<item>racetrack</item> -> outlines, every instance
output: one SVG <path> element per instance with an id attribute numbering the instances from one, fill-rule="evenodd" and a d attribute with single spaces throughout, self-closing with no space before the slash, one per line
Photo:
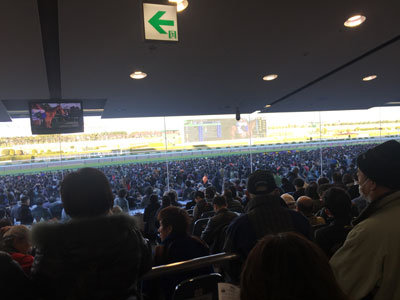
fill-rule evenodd
<path id="1" fill-rule="evenodd" d="M 11 164 L 0 166 L 0 176 L 9 175 L 55 171 L 70 169 L 76 169 L 84 167 L 99 167 L 113 165 L 120 165 L 136 163 L 149 163 L 153 162 L 183 160 L 198 158 L 258 153 L 265 152 L 304 150 L 310 150 L 328 147 L 359 144 L 369 144 L 382 142 L 386 140 L 393 139 L 393 137 L 385 137 L 383 138 L 375 138 L 348 140 L 313 142 L 285 144 L 271 145 L 263 145 L 240 147 L 231 147 L 219 149 L 210 149 L 164 152 L 156 151 L 152 153 L 142 153 L 131 155 L 117 155 L 83 159 L 75 159 L 43 162 Z"/>

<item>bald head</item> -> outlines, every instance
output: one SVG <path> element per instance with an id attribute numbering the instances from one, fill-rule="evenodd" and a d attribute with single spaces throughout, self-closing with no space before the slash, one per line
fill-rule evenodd
<path id="1" fill-rule="evenodd" d="M 295 205 L 296 203 L 293 196 L 289 194 L 285 193 L 286 194 L 282 194 L 281 197 L 285 202 L 288 207 L 288 208 L 293 209 L 295 209 Z"/>
<path id="2" fill-rule="evenodd" d="M 313 208 L 313 201 L 310 197 L 306 196 L 302 196 L 298 198 L 296 202 L 297 210 L 305 215 L 307 215 L 312 214 Z"/>

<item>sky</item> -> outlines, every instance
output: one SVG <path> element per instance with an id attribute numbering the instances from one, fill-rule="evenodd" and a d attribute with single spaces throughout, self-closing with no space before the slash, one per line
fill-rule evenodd
<path id="1" fill-rule="evenodd" d="M 393 107 L 378 107 L 365 110 L 336 111 L 316 112 L 277 113 L 257 114 L 257 117 L 261 117 L 266 118 L 268 123 L 276 125 L 299 124 L 314 122 L 319 122 L 320 115 L 322 123 L 341 122 L 357 122 L 387 120 L 400 120 L 400 105 Z M 101 119 L 101 117 L 85 117 L 84 120 L 85 133 L 121 131 L 131 132 L 136 131 L 160 131 L 164 129 L 164 117 L 134 118 L 108 119 Z M 9 122 L 0 122 L 0 137 L 31 136 L 30 122 L 28 118 L 17 118 Z M 183 128 L 184 120 L 199 119 L 219 119 L 234 118 L 236 115 L 212 115 L 208 116 L 197 116 L 165 117 L 165 123 L 167 130 L 179 130 L 183 132 Z M 248 115 L 242 115 L 242 118 L 248 118 Z M 256 114 L 251 114 L 251 118 L 255 117 Z"/>

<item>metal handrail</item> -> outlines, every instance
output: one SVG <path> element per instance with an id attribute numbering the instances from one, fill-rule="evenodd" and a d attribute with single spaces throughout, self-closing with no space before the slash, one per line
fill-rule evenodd
<path id="1" fill-rule="evenodd" d="M 189 260 L 184 261 L 176 262 L 170 264 L 153 267 L 149 272 L 144 275 L 143 280 L 155 279 L 154 278 L 182 271 L 187 271 L 204 267 L 210 265 L 227 261 L 232 260 L 238 259 L 240 257 L 234 253 L 226 253 L 222 252 L 224 253 L 220 253 L 212 255 L 200 257 Z"/>

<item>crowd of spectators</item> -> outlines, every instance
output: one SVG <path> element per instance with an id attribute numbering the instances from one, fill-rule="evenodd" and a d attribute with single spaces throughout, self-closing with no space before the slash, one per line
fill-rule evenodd
<path id="1" fill-rule="evenodd" d="M 226 281 L 241 286 L 241 299 L 399 299 L 400 261 L 398 254 L 400 247 L 398 216 L 400 212 L 400 144 L 394 140 L 378 145 L 356 145 L 325 148 L 322 174 L 319 150 L 278 152 L 253 154 L 251 168 L 249 155 L 202 158 L 169 162 L 168 169 L 164 163 L 137 164 L 40 173 L 0 177 L 0 270 L 14 270 L 15 277 L 24 278 L 24 290 L 14 290 L 15 299 L 22 295 L 27 299 L 136 299 L 173 299 L 175 286 L 186 279 L 213 272 L 215 265 L 142 282 L 141 277 L 154 266 L 177 262 L 224 251 L 238 254 L 239 258 L 217 267 Z M 144 228 L 140 227 L 130 213 L 143 213 Z"/>
<path id="2" fill-rule="evenodd" d="M 156 137 L 162 138 L 165 132 L 161 131 L 153 131 L 131 132 L 119 131 L 117 132 L 108 132 L 92 133 L 68 135 L 45 135 L 22 137 L 14 137 L 0 138 L 0 147 L 22 146 L 28 144 L 34 144 L 57 143 L 61 142 L 64 143 L 78 142 L 85 141 L 103 141 L 119 139 L 140 138 L 150 139 Z M 170 135 L 178 134 L 178 131 L 172 130 L 167 132 L 167 134 Z"/>

